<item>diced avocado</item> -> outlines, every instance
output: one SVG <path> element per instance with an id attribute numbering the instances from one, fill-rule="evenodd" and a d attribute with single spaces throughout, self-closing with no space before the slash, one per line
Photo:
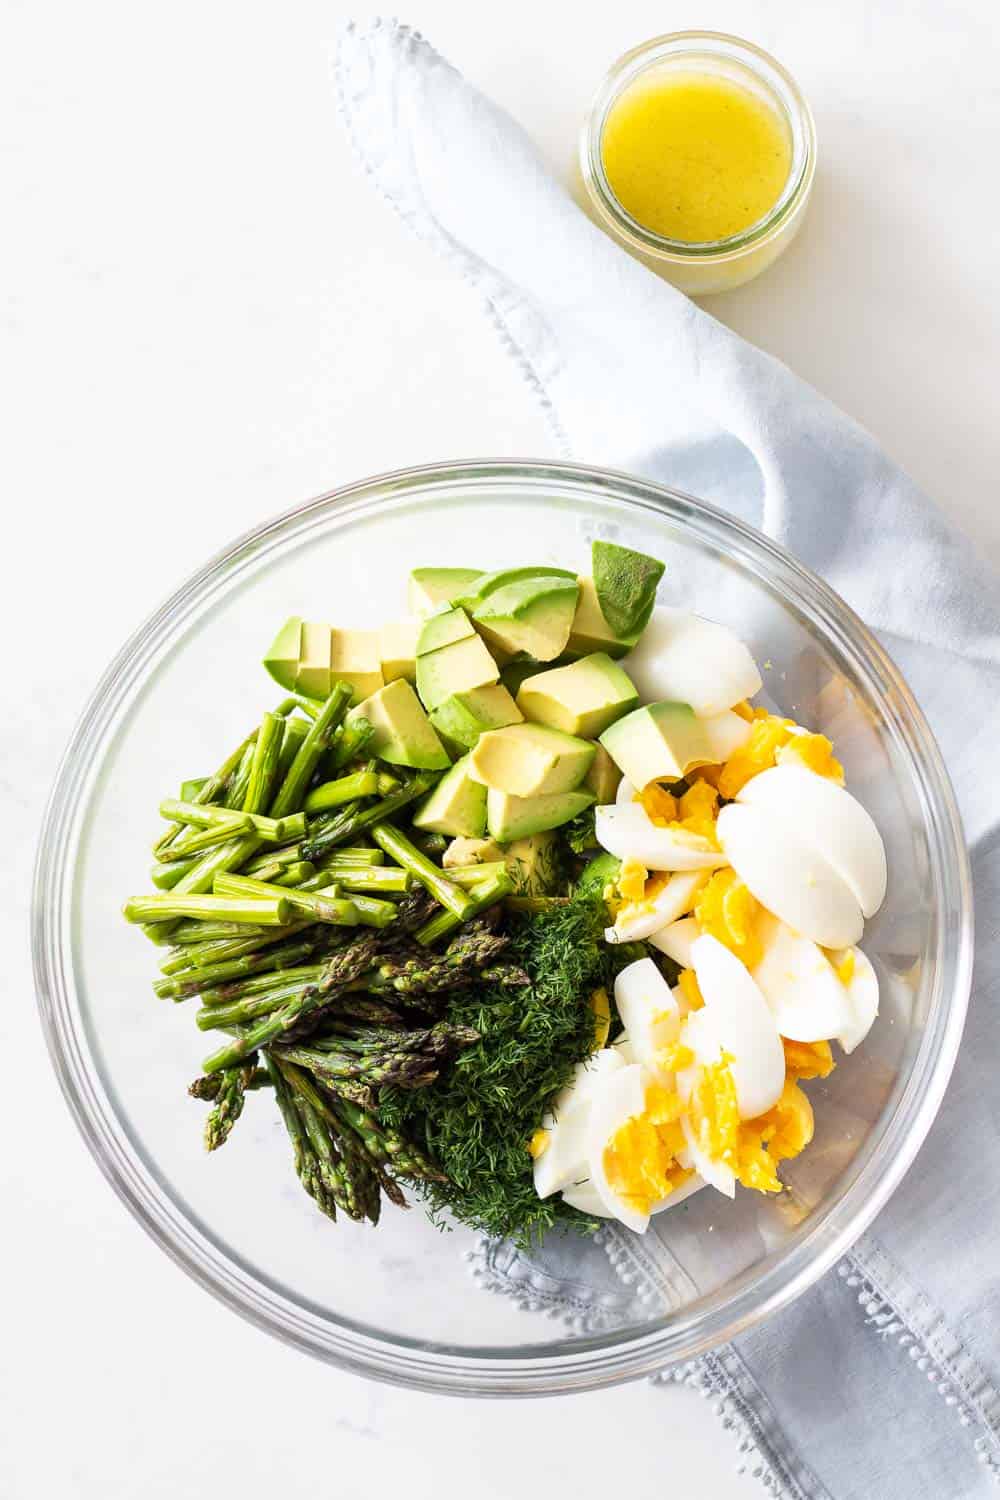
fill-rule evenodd
<path id="1" fill-rule="evenodd" d="M 591 860 L 583 870 L 576 884 L 576 892 L 581 895 L 602 892 L 616 883 L 621 867 L 621 861 L 615 856 L 608 853 L 601 853 Z"/>
<path id="2" fill-rule="evenodd" d="M 426 709 L 431 712 L 450 697 L 496 683 L 499 677 L 499 669 L 482 640 L 474 632 L 467 638 L 461 639 L 417 657 L 416 666 L 417 690 Z"/>
<path id="3" fill-rule="evenodd" d="M 418 807 L 412 820 L 415 827 L 452 836 L 479 838 L 484 834 L 486 823 L 486 788 L 469 776 L 468 757 L 464 757 L 452 767 Z"/>
<path id="4" fill-rule="evenodd" d="M 474 628 L 464 610 L 460 608 L 448 608 L 440 611 L 422 621 L 416 644 L 416 657 L 418 658 L 475 635 Z"/>
<path id="5" fill-rule="evenodd" d="M 320 622 L 302 622 L 300 659 L 296 679 L 296 689 L 304 695 L 317 699 L 325 699 L 331 693 L 331 653 L 332 633 L 330 625 Z"/>
<path id="6" fill-rule="evenodd" d="M 375 732 L 370 744 L 373 755 L 389 763 L 422 769 L 444 769 L 450 765 L 450 758 L 429 721 L 411 685 L 402 677 L 380 688 L 350 712 L 347 722 L 363 717 L 372 724 Z"/>
<path id="7" fill-rule="evenodd" d="M 481 734 L 489 730 L 521 722 L 524 716 L 503 684 L 497 683 L 450 696 L 431 713 L 431 722 L 446 744 L 470 750 L 476 743 Z"/>
<path id="8" fill-rule="evenodd" d="M 654 607 L 657 587 L 666 567 L 661 561 L 643 553 L 606 541 L 597 540 L 592 543 L 592 572 L 601 613 L 619 637 L 644 630 Z"/>
<path id="9" fill-rule="evenodd" d="M 638 704 L 638 693 L 626 673 L 604 652 L 592 654 L 568 665 L 548 670 L 530 678 L 523 684 L 516 702 L 526 718 L 583 737 L 595 737 Z"/>
<path id="10" fill-rule="evenodd" d="M 457 837 L 450 842 L 442 857 L 442 865 L 445 869 L 454 868 L 463 868 L 502 860 L 503 852 L 499 844 L 489 838 L 477 838 Z"/>
<path id="11" fill-rule="evenodd" d="M 471 753 L 471 773 L 491 788 L 522 797 L 552 794 L 573 790 L 583 781 L 595 756 L 596 748 L 594 744 L 543 725 L 522 723 L 483 733 Z"/>
<path id="12" fill-rule="evenodd" d="M 560 655 L 566 646 L 578 600 L 579 586 L 575 577 L 533 577 L 503 586 L 487 597 L 475 608 L 473 616 L 477 627 L 488 642 L 512 653 L 522 652 L 540 661 L 552 661 Z"/>
<path id="13" fill-rule="evenodd" d="M 411 613 L 419 615 L 427 614 L 461 594 L 468 591 L 482 572 L 476 569 L 427 567 L 414 569 L 410 574 L 408 585 L 408 606 Z"/>
<path id="14" fill-rule="evenodd" d="M 598 743 L 595 756 L 584 782 L 585 786 L 594 793 L 596 801 L 599 805 L 606 805 L 614 802 L 622 777 L 621 772 L 603 745 Z"/>
<path id="15" fill-rule="evenodd" d="M 545 895 L 556 891 L 561 884 L 563 873 L 559 841 L 553 833 L 545 831 L 516 839 L 504 847 L 503 856 L 507 870 L 513 882 L 514 895 Z"/>
<path id="16" fill-rule="evenodd" d="M 593 793 L 581 790 L 564 791 L 559 793 L 522 798 L 496 789 L 489 789 L 487 797 L 487 825 L 490 835 L 501 843 L 507 843 L 555 828 L 568 821 L 594 803 Z"/>
<path id="17" fill-rule="evenodd" d="M 399 678 L 414 682 L 416 677 L 416 645 L 422 621 L 412 618 L 386 623 L 378 628 L 379 655 L 383 679 L 387 684 Z"/>
<path id="18" fill-rule="evenodd" d="M 640 630 L 619 638 L 605 619 L 600 607 L 593 579 L 587 575 L 579 578 L 580 592 L 579 599 L 566 649 L 567 655 L 580 656 L 602 651 L 613 657 L 621 657 L 634 647 L 640 636 Z"/>
<path id="19" fill-rule="evenodd" d="M 302 620 L 297 616 L 292 616 L 283 625 L 263 658 L 263 665 L 275 681 L 288 690 L 294 689 L 301 652 Z"/>
<path id="20" fill-rule="evenodd" d="M 346 682 L 352 687 L 356 701 L 368 697 L 384 685 L 379 654 L 378 637 L 375 631 L 352 629 L 333 629 L 330 634 L 330 669 L 331 683 L 338 680 Z"/>
<path id="21" fill-rule="evenodd" d="M 693 766 L 713 763 L 713 754 L 703 722 L 697 718 L 689 705 L 675 702 L 661 702 L 639 708 L 619 720 L 601 735 L 600 741 L 623 773 L 640 790 L 652 781 L 680 779 Z"/>
<path id="22" fill-rule="evenodd" d="M 570 571 L 560 568 L 545 566 L 521 566 L 480 575 L 475 584 L 466 595 L 455 601 L 471 611 L 487 597 L 501 588 L 511 584 L 533 578 L 551 578 L 572 579 L 576 576 Z"/>
<path id="23" fill-rule="evenodd" d="M 501 672 L 501 681 L 515 697 L 519 691 L 524 681 L 530 677 L 548 669 L 546 664 L 531 660 L 520 658 L 516 658 L 503 666 Z"/>

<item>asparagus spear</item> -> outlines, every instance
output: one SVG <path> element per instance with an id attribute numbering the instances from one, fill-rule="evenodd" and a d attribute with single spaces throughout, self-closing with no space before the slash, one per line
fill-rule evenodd
<path id="1" fill-rule="evenodd" d="M 243 1111 L 246 1090 L 256 1071 L 256 1058 L 249 1058 L 240 1066 L 227 1070 L 222 1075 L 214 1106 L 206 1120 L 204 1134 L 206 1150 L 212 1151 L 225 1144 L 233 1127 Z"/>
<path id="2" fill-rule="evenodd" d="M 398 868 L 386 866 L 358 866 L 345 864 L 327 866 L 323 872 L 324 877 L 333 880 L 346 892 L 364 894 L 404 894 L 411 888 L 412 880 L 409 872 Z"/>
<path id="3" fill-rule="evenodd" d="M 253 823 L 249 816 L 239 813 L 226 813 L 223 809 L 224 815 L 222 819 L 195 829 L 189 828 L 185 836 L 176 840 L 161 856 L 164 862 L 185 861 L 195 856 L 200 857 L 204 851 L 236 836 L 253 832 Z"/>
<path id="4" fill-rule="evenodd" d="M 359 810 L 345 810 L 311 833 L 301 846 L 302 857 L 317 861 L 333 849 L 362 831 L 382 822 L 429 791 L 438 777 L 432 773 L 421 772 L 394 792 L 367 808 Z"/>
<path id="5" fill-rule="evenodd" d="M 129 898 L 124 905 L 123 912 L 127 921 L 135 923 L 157 923 L 164 920 L 203 917 L 225 922 L 272 926 L 287 924 L 294 908 L 280 887 L 280 897 L 263 896 L 245 899 L 218 895 L 180 895 L 177 890 Z"/>
<path id="6" fill-rule="evenodd" d="M 185 860 L 176 860 L 171 863 L 155 863 L 150 872 L 152 884 L 158 889 L 167 890 L 174 888 L 183 877 L 197 862 L 197 857 L 193 856 Z"/>
<path id="7" fill-rule="evenodd" d="M 173 895 L 177 897 L 204 893 L 210 890 L 215 876 L 219 871 L 238 869 L 259 846 L 260 840 L 256 832 L 238 836 L 206 852 L 178 883 L 173 889 Z M 157 940 L 171 930 L 175 919 L 156 921 L 150 936 Z"/>
<path id="8" fill-rule="evenodd" d="M 209 804 L 218 800 L 239 765 L 248 746 L 251 746 L 258 732 L 256 727 L 247 738 L 236 747 L 213 775 L 204 780 L 190 800 L 202 804 Z M 180 832 L 180 825 L 176 825 L 161 836 L 154 851 L 158 854 L 169 846 Z"/>
<path id="9" fill-rule="evenodd" d="M 329 743 L 331 735 L 344 716 L 352 695 L 352 690 L 348 684 L 338 681 L 324 703 L 317 718 L 309 728 L 281 785 L 275 796 L 271 810 L 272 816 L 279 818 L 286 814 L 300 810 L 318 761 Z"/>
<path id="10" fill-rule="evenodd" d="M 263 1017 L 227 1045 L 211 1055 L 203 1066 L 204 1073 L 213 1073 L 235 1065 L 255 1051 L 283 1038 L 288 1039 L 305 1021 L 314 1025 L 320 1014 L 338 994 L 371 967 L 377 951 L 375 938 L 367 935 L 331 957 L 319 979 L 307 987 L 281 1010 Z"/>
<path id="11" fill-rule="evenodd" d="M 215 882 L 215 892 L 221 898 L 282 900 L 287 912 L 300 912 L 311 917 L 313 921 L 345 926 L 357 925 L 359 912 L 353 902 L 339 898 L 339 887 L 332 885 L 318 892 L 294 888 L 289 889 L 249 878 L 221 872 Z"/>
<path id="12" fill-rule="evenodd" d="M 367 747 L 374 735 L 374 726 L 365 718 L 357 717 L 346 723 L 341 724 L 334 736 L 327 754 L 326 762 L 331 771 L 339 770 L 358 758 Z"/>
<path id="13" fill-rule="evenodd" d="M 228 1006 L 243 999 L 261 995 L 283 985 L 298 982 L 302 985 L 314 982 L 322 973 L 323 963 L 315 962 L 249 976 L 202 990 L 203 1005 L 215 1007 Z"/>
<path id="14" fill-rule="evenodd" d="M 188 1094 L 193 1098 L 205 1101 L 213 1101 L 217 1099 L 227 1075 L 223 1073 L 209 1076 L 199 1076 L 188 1086 Z M 243 1084 L 246 1092 L 272 1087 L 272 1079 L 264 1067 L 256 1067 L 248 1071 Z"/>
<path id="15" fill-rule="evenodd" d="M 473 889 L 470 917 L 480 914 L 510 894 L 514 884 L 505 868 L 495 876 Z M 442 911 L 433 916 L 415 933 L 416 941 L 424 947 L 456 929 L 461 924 L 451 911 Z"/>
<path id="16" fill-rule="evenodd" d="M 273 948 L 243 953 L 223 961 L 192 968 L 173 976 L 168 976 L 154 984 L 154 991 L 161 998 L 181 999 L 201 993 L 204 989 L 265 971 L 277 971 L 299 965 L 306 959 L 328 952 L 341 938 L 341 930 L 324 925 L 302 924 L 310 929 L 308 934 Z"/>
<path id="17" fill-rule="evenodd" d="M 331 1189 L 339 1206 L 354 1219 L 370 1218 L 373 1223 L 377 1222 L 379 1207 L 378 1195 L 379 1183 L 370 1163 L 350 1144 L 340 1123 L 310 1079 L 291 1063 L 278 1059 L 278 1065 L 293 1093 L 296 1105 L 304 1121 L 310 1142 L 321 1162 L 325 1163 Z M 336 1173 L 330 1173 L 330 1163 L 335 1165 Z"/>
<path id="18" fill-rule="evenodd" d="M 254 741 L 248 744 L 235 770 L 226 787 L 221 800 L 224 807 L 241 812 L 249 782 L 254 755 Z"/>
<path id="19" fill-rule="evenodd" d="M 376 795 L 379 789 L 379 775 L 373 767 L 322 784 L 309 793 L 304 804 L 306 814 L 314 815 L 362 798 Z"/>
<path id="20" fill-rule="evenodd" d="M 441 955 L 421 953 L 417 957 L 406 954 L 386 958 L 379 967 L 379 976 L 395 991 L 406 994 L 434 992 L 467 984 L 478 971 L 493 963 L 510 941 L 506 936 L 498 935 L 485 925 L 477 922 L 469 924 Z M 526 973 L 521 982 L 530 982 Z"/>
<path id="21" fill-rule="evenodd" d="M 271 800 L 279 770 L 280 753 L 285 731 L 285 720 L 276 714 L 266 713 L 263 718 L 255 744 L 248 785 L 243 802 L 243 810 L 247 813 L 261 813 L 266 811 Z"/>
<path id="22" fill-rule="evenodd" d="M 201 806 L 194 802 L 168 798 L 160 802 L 160 816 L 206 829 L 221 824 L 229 825 L 236 824 L 245 830 L 256 829 L 265 839 L 279 844 L 301 837 L 307 827 L 304 813 L 292 814 L 285 818 L 277 819 L 256 813 L 252 809 L 236 810 L 213 806 Z"/>
<path id="23" fill-rule="evenodd" d="M 336 1114 L 360 1136 L 369 1152 L 375 1159 L 392 1166 L 399 1175 L 413 1179 L 446 1182 L 447 1178 L 426 1154 L 397 1132 L 383 1125 L 371 1114 L 362 1107 L 339 1096 L 332 1105 Z"/>
<path id="24" fill-rule="evenodd" d="M 322 1212 L 335 1221 L 337 1214 L 337 1198 L 339 1194 L 336 1184 L 323 1169 L 322 1160 L 315 1150 L 303 1120 L 295 1094 L 274 1059 L 265 1053 L 264 1060 L 273 1082 L 276 1099 L 292 1145 L 296 1171 L 303 1186 Z"/>
<path id="25" fill-rule="evenodd" d="M 372 838 L 396 863 L 409 872 L 443 906 L 462 922 L 471 914 L 474 903 L 473 899 L 445 876 L 402 832 L 390 824 L 381 822 L 372 828 Z"/>

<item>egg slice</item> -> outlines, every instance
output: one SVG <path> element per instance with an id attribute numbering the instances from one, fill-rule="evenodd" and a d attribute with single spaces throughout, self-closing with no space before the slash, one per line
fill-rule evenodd
<path id="1" fill-rule="evenodd" d="M 569 1206 L 596 1217 L 609 1218 L 613 1216 L 605 1204 L 593 1183 L 588 1179 L 563 1189 L 562 1198 Z"/>
<path id="2" fill-rule="evenodd" d="M 860 904 L 845 880 L 815 847 L 769 810 L 741 802 L 722 807 L 717 822 L 717 836 L 729 862 L 760 904 L 795 930 L 826 948 L 853 947 L 861 936 L 864 924 Z"/>
<path id="3" fill-rule="evenodd" d="M 694 943 L 692 951 L 694 969 L 705 1004 L 703 1008 L 710 1017 L 723 1052 L 732 1059 L 730 1066 L 735 1085 L 740 1118 L 753 1118 L 766 1112 L 780 1096 L 785 1080 L 785 1060 L 780 1035 L 765 998 L 743 964 L 715 938 L 705 934 Z M 689 1029 L 700 1013 L 696 1011 L 689 1019 L 685 1030 Z"/>
<path id="4" fill-rule="evenodd" d="M 724 1056 L 716 1019 L 706 1007 L 688 1016 L 682 1031 L 683 1041 L 693 1054 L 695 1061 L 690 1067 L 676 1074 L 678 1093 L 687 1104 L 705 1069 L 717 1066 Z M 678 1157 L 681 1164 L 690 1168 L 706 1183 L 730 1198 L 735 1196 L 736 1176 L 733 1168 L 710 1151 L 708 1142 L 702 1142 L 688 1114 L 684 1114 L 680 1120 L 687 1150 Z"/>
<path id="5" fill-rule="evenodd" d="M 728 628 L 694 614 L 661 606 L 656 608 L 637 646 L 622 663 L 644 702 L 675 701 L 689 704 L 696 714 L 702 717 L 718 714 L 761 690 L 762 681 L 755 663 L 745 644 Z"/>
<path id="6" fill-rule="evenodd" d="M 651 821 L 641 804 L 633 802 L 628 804 L 601 806 L 595 810 L 595 830 L 598 843 L 608 852 L 623 860 L 629 858 L 639 861 L 648 869 L 674 871 L 711 870 L 728 864 L 728 858 L 711 844 L 708 838 L 685 829 L 659 826 Z"/>
<path id="7" fill-rule="evenodd" d="M 826 778 L 792 765 L 779 765 L 750 779 L 738 794 L 739 802 L 765 811 L 807 837 L 822 853 L 825 860 L 849 887 L 866 918 L 874 915 L 884 900 L 887 881 L 886 853 L 880 833 L 866 809 L 848 792 Z"/>
<path id="8" fill-rule="evenodd" d="M 841 1031 L 832 1034 L 846 1053 L 852 1052 L 866 1037 L 878 1015 L 879 1003 L 879 985 L 876 973 L 869 959 L 859 948 L 831 954 L 831 961 L 840 975 L 847 972 L 846 986 L 853 1013 L 851 1022 Z"/>
<path id="9" fill-rule="evenodd" d="M 637 792 L 633 783 L 623 776 L 618 786 L 615 799 L 616 806 L 627 805 L 636 801 L 637 797 Z"/>
<path id="10" fill-rule="evenodd" d="M 747 743 L 752 733 L 753 723 L 728 709 L 703 719 L 702 723 L 707 736 L 714 763 L 721 763 L 726 761 Z"/>
<path id="11" fill-rule="evenodd" d="M 701 933 L 698 924 L 693 917 L 686 916 L 652 933 L 648 939 L 651 944 L 685 969 L 693 967 L 693 945 Z"/>
<path id="12" fill-rule="evenodd" d="M 605 930 L 605 939 L 612 944 L 648 939 L 660 929 L 674 923 L 691 909 L 710 872 L 706 871 L 673 872 L 653 895 L 634 902 L 628 902 L 619 908 L 613 926 Z M 653 882 L 647 882 L 647 889 L 657 881 L 655 876 Z"/>
<path id="13" fill-rule="evenodd" d="M 670 988 L 651 959 L 643 958 L 629 965 L 621 971 L 615 982 L 615 1002 L 635 1057 L 662 1076 L 664 1082 L 671 1082 L 671 1075 L 661 1067 L 661 1053 L 678 1039 L 681 1019 L 679 1008 Z"/>
<path id="14" fill-rule="evenodd" d="M 692 1171 L 692 1175 L 667 1197 L 658 1201 L 651 1209 L 651 1215 L 655 1216 L 665 1210 L 676 1206 L 708 1185 L 705 1180 L 696 1173 L 688 1162 L 685 1169 Z"/>
<path id="15" fill-rule="evenodd" d="M 767 1002 L 779 1034 L 791 1040 L 810 1043 L 839 1036 L 850 1029 L 854 1021 L 854 1007 L 848 991 L 824 952 L 814 943 L 768 913 L 761 913 L 756 925 L 756 934 L 764 954 L 751 972 L 754 981 Z"/>
<path id="16" fill-rule="evenodd" d="M 586 1175 L 587 1136 L 586 1131 L 593 1099 L 603 1079 L 626 1066 L 623 1056 L 613 1048 L 604 1048 L 577 1066 L 571 1079 L 542 1121 L 542 1128 L 547 1138 L 533 1164 L 534 1187 L 538 1196 L 544 1199 Z"/>
<path id="17" fill-rule="evenodd" d="M 588 1124 L 587 1139 L 587 1170 L 583 1175 L 588 1176 L 607 1212 L 638 1233 L 645 1233 L 650 1215 L 638 1208 L 617 1190 L 609 1179 L 606 1160 L 608 1147 L 620 1130 L 632 1119 L 642 1115 L 645 1109 L 646 1087 L 643 1068 L 638 1064 L 625 1066 L 605 1079 L 594 1101 Z"/>

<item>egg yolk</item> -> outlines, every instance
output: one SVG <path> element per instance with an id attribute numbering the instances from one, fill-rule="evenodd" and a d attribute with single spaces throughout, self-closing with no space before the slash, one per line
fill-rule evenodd
<path id="1" fill-rule="evenodd" d="M 686 1002 L 689 1011 L 701 1009 L 704 1005 L 704 998 L 701 993 L 697 978 L 694 970 L 687 968 L 682 970 L 678 978 L 678 985 Z"/>
<path id="2" fill-rule="evenodd" d="M 834 963 L 835 971 L 839 980 L 845 987 L 850 985 L 854 977 L 856 968 L 856 957 L 853 949 L 848 949 L 839 963 Z"/>
<path id="3" fill-rule="evenodd" d="M 743 700 L 733 705 L 731 711 L 746 722 L 751 722 L 754 716 L 754 709 L 748 700 Z"/>
<path id="4" fill-rule="evenodd" d="M 627 858 L 622 861 L 617 880 L 617 889 L 624 901 L 631 902 L 637 902 L 643 899 L 648 871 L 638 860 Z"/>
<path id="5" fill-rule="evenodd" d="M 655 1204 L 668 1196 L 692 1175 L 677 1163 L 676 1156 L 684 1148 L 685 1138 L 678 1122 L 683 1107 L 677 1094 L 654 1085 L 647 1090 L 645 1112 L 626 1121 L 613 1136 L 604 1151 L 603 1164 L 608 1181 L 613 1190 L 639 1212 L 648 1213 Z"/>
<path id="6" fill-rule="evenodd" d="M 701 933 L 713 936 L 726 947 L 749 968 L 753 968 L 762 958 L 762 949 L 754 927 L 760 910 L 759 904 L 733 869 L 727 868 L 715 872 L 702 890 L 693 909 Z"/>
<path id="7" fill-rule="evenodd" d="M 538 1129 L 533 1133 L 528 1147 L 529 1153 L 533 1159 L 537 1159 L 543 1155 L 550 1143 L 550 1132 L 544 1129 Z"/>
<path id="8" fill-rule="evenodd" d="M 799 1042 L 783 1038 L 782 1042 L 785 1056 L 786 1074 L 793 1079 L 825 1078 L 835 1069 L 835 1063 L 829 1042 L 824 1040 L 811 1043 Z"/>
<path id="9" fill-rule="evenodd" d="M 657 1064 L 665 1073 L 671 1073 L 683 1070 L 693 1065 L 695 1059 L 693 1051 L 682 1043 L 677 1041 L 659 1050 L 656 1055 Z"/>
<path id="10" fill-rule="evenodd" d="M 786 744 L 778 749 L 776 756 L 776 764 L 785 765 L 790 764 L 799 765 L 842 786 L 845 780 L 843 765 L 834 757 L 832 743 L 825 735 L 807 733 L 793 735 Z"/>
<path id="11" fill-rule="evenodd" d="M 742 1186 L 762 1192 L 781 1192 L 783 1187 L 776 1173 L 777 1162 L 797 1156 L 813 1137 L 813 1112 L 807 1097 L 794 1080 L 786 1079 L 781 1096 L 771 1109 L 755 1119 L 743 1122 L 739 1119 L 736 1089 L 728 1061 L 724 1056 L 720 1061 L 703 1069 L 689 1103 L 689 1116 L 699 1144 L 710 1158 L 731 1168 Z"/>
<path id="12" fill-rule="evenodd" d="M 718 813 L 718 792 L 706 781 L 696 781 L 679 798 L 657 783 L 650 783 L 638 797 L 649 818 L 655 825 L 708 840 L 711 845 L 716 848 L 715 830 Z"/>
<path id="13" fill-rule="evenodd" d="M 776 753 L 790 738 L 790 731 L 795 728 L 794 721 L 777 717 L 764 710 L 755 710 L 749 739 L 725 763 L 718 778 L 718 789 L 726 799 L 733 799 L 748 781 L 761 772 L 776 765 Z"/>

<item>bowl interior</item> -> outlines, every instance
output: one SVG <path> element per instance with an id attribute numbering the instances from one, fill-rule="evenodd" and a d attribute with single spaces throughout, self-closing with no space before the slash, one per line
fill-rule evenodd
<path id="1" fill-rule="evenodd" d="M 187 1268 L 253 1318 L 320 1354 L 390 1378 L 460 1389 L 549 1389 L 621 1377 L 713 1342 L 807 1284 L 865 1224 L 909 1160 L 943 1089 L 962 1008 L 958 932 L 965 920 L 953 814 L 928 733 L 889 665 L 835 597 L 760 538 L 695 502 L 634 481 L 570 467 L 481 465 L 389 477 L 316 503 L 254 534 L 192 581 L 129 645 L 99 690 L 60 777 L 40 861 L 41 988 L 57 1065 L 90 1144 L 137 1213 Z M 206 1158 L 200 1136 L 203 1108 L 184 1095 L 211 1043 L 193 1024 L 194 1001 L 178 1006 L 151 996 L 157 952 L 118 916 L 124 896 L 146 889 L 158 801 L 187 777 L 208 773 L 278 694 L 257 663 L 277 624 L 289 613 L 365 626 L 405 614 L 405 574 L 416 564 L 499 566 L 531 560 L 587 568 L 589 542 L 604 536 L 661 556 L 668 565 L 660 596 L 725 621 L 747 640 L 764 669 L 766 702 L 832 737 L 852 789 L 875 816 L 888 846 L 888 899 L 863 940 L 882 981 L 882 1012 L 866 1045 L 810 1090 L 818 1122 L 815 1143 L 786 1173 L 791 1190 L 778 1201 L 742 1192 L 734 1205 L 707 1190 L 667 1216 L 698 1271 L 685 1305 L 652 1304 L 603 1334 L 572 1337 L 557 1323 L 478 1290 L 461 1253 L 473 1240 L 464 1229 L 442 1235 L 421 1214 L 386 1208 L 378 1230 L 328 1222 L 315 1212 L 295 1180 L 287 1141 L 268 1094 L 252 1096 L 226 1150 Z"/>

